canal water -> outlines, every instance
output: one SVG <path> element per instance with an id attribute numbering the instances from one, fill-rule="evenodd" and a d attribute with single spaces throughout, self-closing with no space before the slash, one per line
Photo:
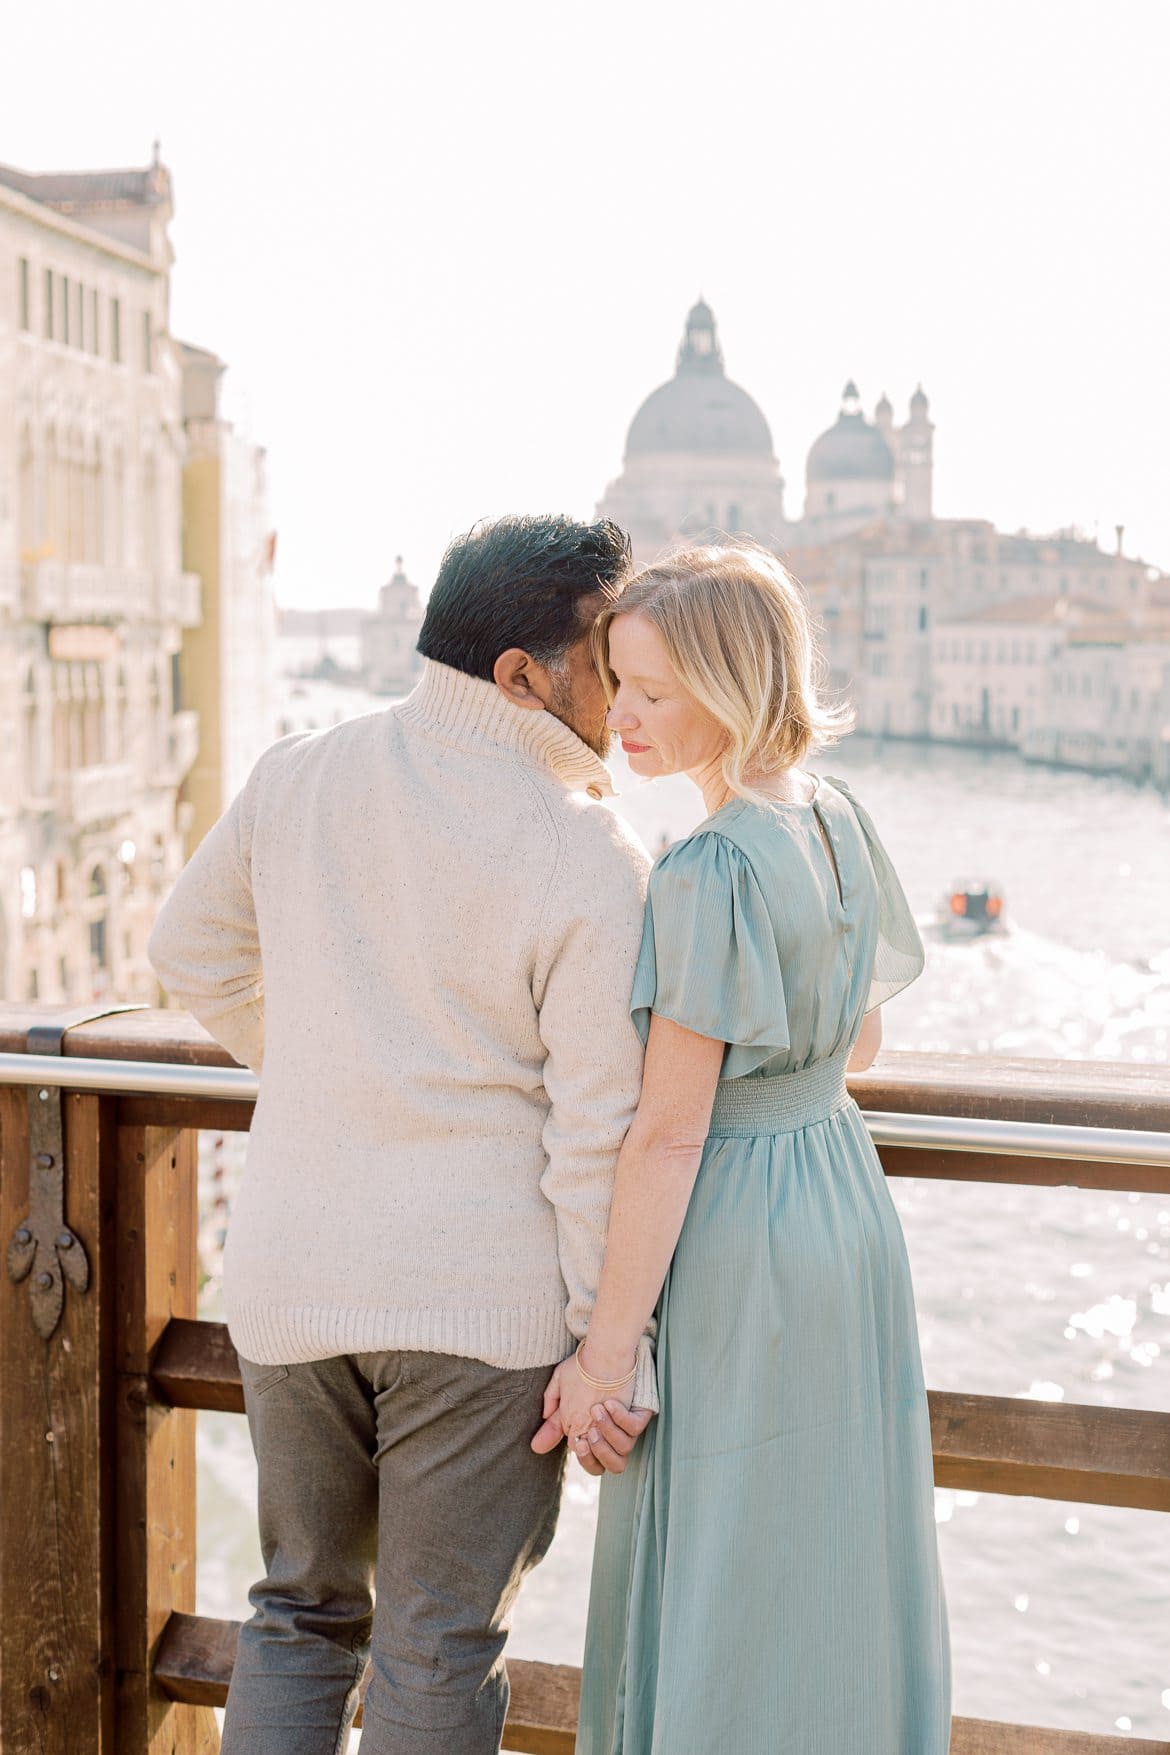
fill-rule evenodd
<path id="1" fill-rule="evenodd" d="M 1154 795 L 1108 779 L 1027 766 L 1013 756 L 853 739 L 818 765 L 847 780 L 870 809 L 900 871 L 928 946 L 927 972 L 884 1011 L 886 1046 L 918 1050 L 1166 1063 L 1170 1044 L 1170 809 Z M 912 1254 L 927 1382 L 940 1389 L 1170 1411 L 1170 1198 L 894 1180 L 892 1187 Z M 1170 1519 L 1159 1514 L 937 1490 L 936 1511 L 951 1615 L 957 1714 L 1170 1739 Z M 199 1416 L 199 1609 L 206 1614 L 244 1617 L 247 1588 L 260 1565 L 253 1523 L 255 1480 L 245 1423 L 232 1415 Z M 521 1594 L 510 1651 L 515 1655 L 576 1664 L 581 1657 L 597 1489 L 573 1464 L 555 1547 Z M 619 807 L 651 848 L 686 833 L 704 814 L 698 794 L 682 779 L 645 785 L 623 771 Z M 959 877 L 992 878 L 1007 897 L 1007 931 L 993 938 L 949 943 L 934 922 L 938 903 Z M 204 1150 L 206 1193 L 230 1183 L 236 1171 L 234 1148 Z M 214 1277 L 204 1295 L 207 1315 L 217 1310 Z"/>

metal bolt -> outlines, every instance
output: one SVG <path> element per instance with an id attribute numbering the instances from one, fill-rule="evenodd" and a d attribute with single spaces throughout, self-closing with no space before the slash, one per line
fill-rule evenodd
<path id="1" fill-rule="evenodd" d="M 44 1271 L 37 1275 L 37 1285 L 43 1289 L 47 1289 L 53 1285 L 53 1278 L 51 1272 Z"/>
<path id="2" fill-rule="evenodd" d="M 54 1434 L 51 1430 L 45 1433 L 46 1441 L 50 1444 L 54 1442 Z"/>
<path id="3" fill-rule="evenodd" d="M 71 1248 L 75 1240 L 71 1232 L 67 1230 L 62 1230 L 58 1235 L 55 1241 L 57 1248 L 64 1250 Z"/>
<path id="4" fill-rule="evenodd" d="M 21 1226 L 17 1231 L 15 1235 L 15 1241 L 22 1245 L 26 1245 L 32 1241 L 32 1235 L 30 1230 L 26 1226 Z"/>
<path id="5" fill-rule="evenodd" d="M 55 1665 L 49 1667 L 48 1674 L 49 1680 L 55 1683 L 59 1681 L 61 1676 L 61 1670 Z"/>
<path id="6" fill-rule="evenodd" d="M 47 1102 L 49 1094 L 48 1089 L 41 1089 L 38 1093 L 39 1099 Z"/>
<path id="7" fill-rule="evenodd" d="M 37 1155 L 36 1162 L 38 1167 L 45 1168 L 52 1167 L 55 1161 L 52 1154 L 46 1152 L 42 1152 Z"/>

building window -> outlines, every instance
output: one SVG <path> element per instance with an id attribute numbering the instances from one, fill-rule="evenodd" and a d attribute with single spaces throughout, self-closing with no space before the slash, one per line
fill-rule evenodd
<path id="1" fill-rule="evenodd" d="M 67 346 L 70 342 L 71 336 L 70 324 L 71 284 L 68 277 L 61 277 L 60 283 L 62 291 L 62 314 L 61 339 Z"/>
<path id="2" fill-rule="evenodd" d="M 113 362 L 120 363 L 122 359 L 121 336 L 121 313 L 120 300 L 115 297 L 110 300 L 110 355 Z"/>
<path id="3" fill-rule="evenodd" d="M 142 312 L 142 368 L 144 372 L 150 374 L 153 370 L 153 335 L 150 311 Z"/>
<path id="4" fill-rule="evenodd" d="M 18 263 L 20 328 L 27 331 L 31 328 L 31 300 L 30 267 L 28 259 L 21 257 Z"/>
<path id="5" fill-rule="evenodd" d="M 924 605 L 919 607 L 918 612 L 917 626 L 919 632 L 923 632 L 927 631 L 929 618 L 927 607 Z"/>
<path id="6" fill-rule="evenodd" d="M 91 289 L 90 296 L 89 339 L 89 350 L 96 355 L 99 351 L 99 296 L 96 289 Z"/>
<path id="7" fill-rule="evenodd" d="M 80 282 L 75 282 L 75 342 L 78 347 L 84 349 L 85 345 L 84 324 L 85 290 Z"/>
<path id="8" fill-rule="evenodd" d="M 90 954 L 97 968 L 104 970 L 107 966 L 107 925 L 105 917 L 101 917 L 89 923 Z"/>
<path id="9" fill-rule="evenodd" d="M 51 269 L 46 269 L 44 279 L 44 311 L 43 320 L 44 334 L 46 338 L 52 339 L 54 335 L 54 276 Z"/>
<path id="10" fill-rule="evenodd" d="M 741 522 L 740 515 L 740 509 L 737 504 L 731 503 L 728 508 L 728 525 L 729 531 L 733 533 L 739 531 Z"/>

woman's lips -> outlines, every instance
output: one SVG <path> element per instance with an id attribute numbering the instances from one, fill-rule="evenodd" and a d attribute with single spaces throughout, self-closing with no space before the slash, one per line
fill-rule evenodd
<path id="1" fill-rule="evenodd" d="M 621 741 L 621 746 L 624 752 L 628 754 L 641 753 L 647 753 L 650 747 L 632 743 L 623 738 Z"/>

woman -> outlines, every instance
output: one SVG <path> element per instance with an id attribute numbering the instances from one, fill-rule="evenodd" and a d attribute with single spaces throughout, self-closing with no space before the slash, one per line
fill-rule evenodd
<path id="1" fill-rule="evenodd" d="M 715 548 L 690 550 L 644 572 L 598 622 L 595 651 L 611 703 L 609 719 L 639 776 L 685 772 L 702 790 L 708 819 L 654 866 L 631 1010 L 646 1046 L 645 1088 L 618 1167 L 605 1265 L 586 1341 L 558 1371 L 547 1404 L 583 1459 L 602 1398 L 627 1403 L 636 1342 L 657 1306 L 661 1410 L 624 1474 L 604 1482 L 595 1553 L 577 1755 L 945 1755 L 949 1745 L 949 1650 L 935 1534 L 929 1423 L 905 1243 L 871 1139 L 845 1087 L 845 1069 L 867 1067 L 880 1045 L 880 1004 L 920 973 L 924 954 L 905 897 L 868 817 L 841 783 L 815 779 L 799 765 L 847 722 L 816 698 L 813 644 L 803 603 L 781 565 L 764 551 Z"/>

